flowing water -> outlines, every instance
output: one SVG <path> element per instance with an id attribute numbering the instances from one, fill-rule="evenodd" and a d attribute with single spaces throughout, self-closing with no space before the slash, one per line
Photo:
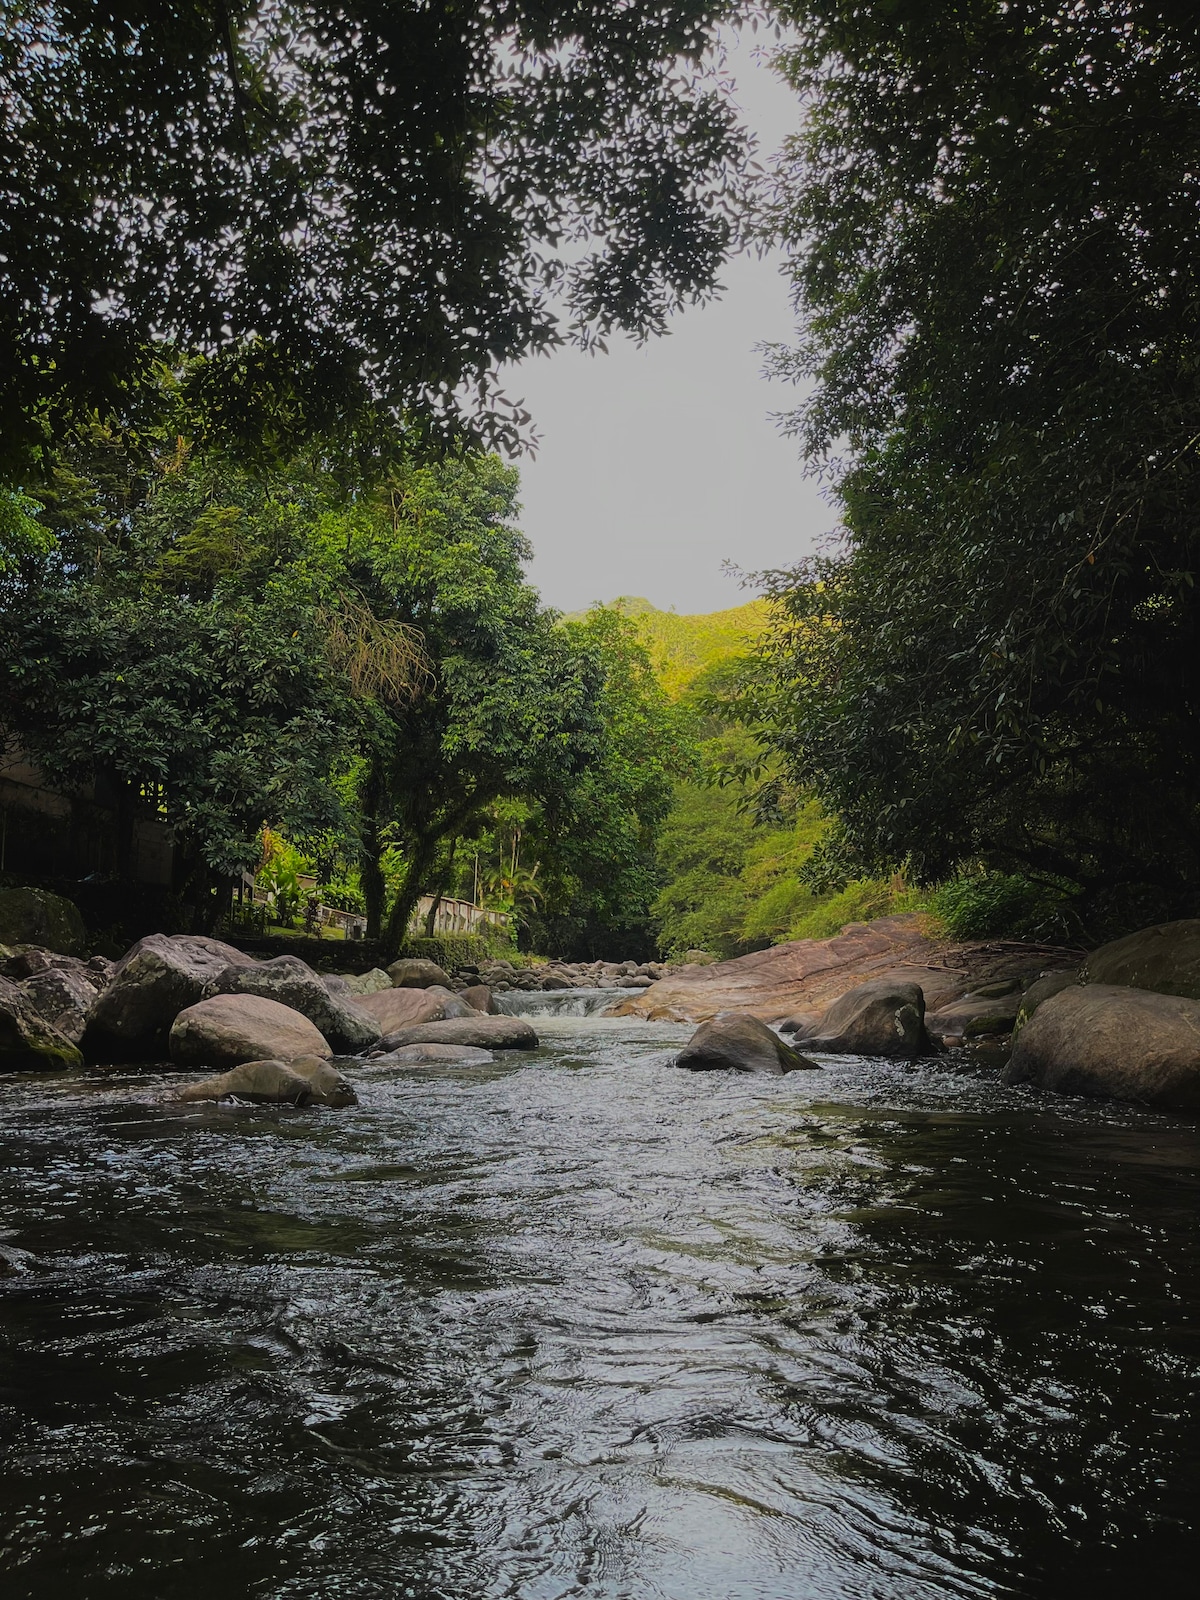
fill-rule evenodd
<path id="1" fill-rule="evenodd" d="M 679 1073 L 670 1062 L 686 1028 L 566 1017 L 543 1023 L 543 1049 L 476 1071 L 355 1069 L 362 1105 L 340 1113 L 170 1104 L 166 1078 L 0 1083 L 0 1192 L 8 1245 L 30 1252 L 23 1273 L 0 1280 L 0 1594 L 71 1600 L 412 1597 L 416 1600 L 921 1600 L 935 1596 L 1101 1596 L 1143 1581 L 1172 1596 L 1190 1588 L 1199 1514 L 1200 1132 L 1191 1124 L 1135 1108 L 1040 1098 L 951 1059 L 913 1066 L 848 1059 L 779 1079 Z"/>

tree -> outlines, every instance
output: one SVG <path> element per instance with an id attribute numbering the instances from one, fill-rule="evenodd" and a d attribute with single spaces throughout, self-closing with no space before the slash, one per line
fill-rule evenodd
<path id="1" fill-rule="evenodd" d="M 596 704 L 602 731 L 596 758 L 536 810 L 525 828 L 524 849 L 540 865 L 538 902 L 525 914 L 535 948 L 578 959 L 653 954 L 657 938 L 651 908 L 659 883 L 657 852 L 659 831 L 671 807 L 675 782 L 695 761 L 687 718 L 670 702 L 659 683 L 635 623 L 616 608 L 595 607 L 582 619 L 567 620 L 562 629 L 580 658 L 595 661 L 601 670 Z"/>
<path id="2" fill-rule="evenodd" d="M 514 526 L 518 474 L 494 457 L 460 456 L 435 464 L 410 464 L 394 472 L 384 492 L 355 519 L 330 527 L 330 539 L 339 542 L 347 576 L 377 619 L 420 634 L 427 675 L 414 699 L 375 702 L 364 729 L 359 803 L 368 932 L 398 949 L 421 894 L 441 894 L 451 881 L 456 847 L 488 827 L 491 807 L 502 797 L 549 801 L 567 789 L 598 756 L 603 735 L 600 663 L 574 645 L 523 578 L 528 545 Z M 399 875 L 389 908 L 383 861 L 389 850 L 399 853 Z"/>
<path id="3" fill-rule="evenodd" d="M 0 721 L 54 783 L 70 793 L 91 790 L 116 813 L 119 875 L 129 875 L 135 818 L 148 810 L 169 824 L 176 842 L 176 889 L 205 926 L 222 910 L 221 885 L 259 859 L 264 821 L 298 835 L 346 823 L 330 773 L 351 760 L 363 707 L 343 639 L 355 617 L 311 535 L 324 507 L 318 485 L 300 480 L 268 483 L 220 463 L 194 464 L 182 448 L 155 459 L 96 429 L 57 473 L 39 524 L 54 539 L 0 573 L 5 628 L 0 639 Z M 377 652 L 397 680 L 416 683 L 419 654 L 414 640 L 384 637 Z"/>
<path id="4" fill-rule="evenodd" d="M 1200 392 L 1198 388 L 1200 65 L 1192 7 L 1122 0 L 1051 6 L 984 0 L 952 5 L 815 1 L 790 7 L 800 34 L 785 66 L 809 113 L 781 176 L 776 226 L 791 245 L 805 343 L 777 364 L 816 383 L 793 423 L 811 460 L 830 464 L 845 516 L 844 548 L 771 581 L 785 616 L 769 651 L 778 694 L 776 743 L 797 782 L 814 784 L 868 867 L 908 861 L 928 879 L 975 855 L 1001 868 L 1062 877 L 1167 914 L 1193 905 L 1200 885 L 1200 658 L 1196 651 Z"/>
<path id="5" fill-rule="evenodd" d="M 0 18 L 0 166 L 5 174 L 0 229 L 0 439 L 8 466 L 19 471 L 70 419 L 98 410 L 128 419 L 154 352 L 184 369 L 198 419 L 211 429 L 289 454 L 314 431 L 346 433 L 363 450 L 470 419 L 511 445 L 528 419 L 496 393 L 499 365 L 567 337 L 592 344 L 618 328 L 642 337 L 660 330 L 674 305 L 709 294 L 736 233 L 733 198 L 748 149 L 718 72 L 706 64 L 717 24 L 739 8 L 728 0 L 569 0 L 162 0 L 13 0 Z"/>

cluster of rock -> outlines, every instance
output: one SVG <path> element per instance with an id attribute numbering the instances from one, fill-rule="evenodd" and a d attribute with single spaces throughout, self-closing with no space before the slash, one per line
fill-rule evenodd
<path id="1" fill-rule="evenodd" d="M 976 1041 L 1006 1048 L 1005 1080 L 1070 1094 L 1122 1099 L 1174 1111 L 1200 1112 L 1200 920 L 1188 920 L 1146 929 L 1101 948 L 1079 965 L 977 983 L 927 1013 L 924 988 L 904 976 L 875 978 L 856 985 L 823 1008 L 776 1018 L 772 1027 L 749 1011 L 724 1010 L 702 1025 L 678 1058 L 678 1065 L 694 1070 L 716 1068 L 775 1074 L 816 1065 L 794 1047 L 816 1054 L 915 1058 Z"/>
<path id="2" fill-rule="evenodd" d="M 515 991 L 557 991 L 575 989 L 645 989 L 675 970 L 674 964 L 651 962 L 638 964 L 632 961 L 580 963 L 551 962 L 532 966 L 517 966 L 505 959 L 481 963 L 477 971 L 479 979 L 496 992 Z"/>
<path id="3" fill-rule="evenodd" d="M 476 1066 L 492 1060 L 493 1049 L 536 1049 L 538 1036 L 524 1019 L 499 1015 L 487 986 L 465 984 L 457 994 L 444 973 L 429 963 L 400 963 L 366 982 L 319 974 L 294 955 L 260 961 L 219 940 L 189 935 L 152 935 L 137 942 L 119 961 L 84 959 L 33 946 L 0 946 L 0 1071 L 65 1070 L 92 1064 L 156 1063 L 186 1069 L 217 1069 L 217 1075 L 184 1090 L 185 1100 L 229 1098 L 297 1104 L 345 1105 L 354 1102 L 354 1090 L 331 1064 L 334 1055 L 407 1065 L 453 1061 Z"/>

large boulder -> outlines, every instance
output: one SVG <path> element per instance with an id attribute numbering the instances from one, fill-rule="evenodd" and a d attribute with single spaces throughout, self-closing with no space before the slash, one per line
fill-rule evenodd
<path id="1" fill-rule="evenodd" d="M 315 1025 L 337 1054 L 354 1054 L 377 1045 L 383 1032 L 379 1022 L 356 1002 L 336 996 L 327 985 L 304 961 L 295 956 L 283 955 L 250 966 L 234 965 L 227 968 L 205 988 L 205 999 L 217 994 L 248 994 L 273 999 L 306 1017 Z"/>
<path id="2" fill-rule="evenodd" d="M 82 1041 L 90 1013 L 97 1001 L 97 990 L 84 974 L 85 969 L 76 970 L 69 966 L 50 967 L 27 978 L 20 987 L 37 1012 L 75 1045 Z"/>
<path id="3" fill-rule="evenodd" d="M 760 1019 L 748 1012 L 723 1015 L 703 1024 L 692 1037 L 676 1059 L 676 1065 L 687 1070 L 730 1070 L 746 1073 L 780 1075 L 789 1071 L 806 1069 L 819 1070 L 815 1064 L 790 1047 Z"/>
<path id="4" fill-rule="evenodd" d="M 1192 1112 L 1200 1111 L 1200 1001 L 1123 986 L 1098 984 L 1068 987 L 1043 1001 L 1018 1035 L 1005 1079 L 1010 1083 L 1027 1082 L 1062 1093 L 1136 1101 L 1159 1108 Z"/>
<path id="5" fill-rule="evenodd" d="M 116 965 L 111 982 L 92 1009 L 82 1047 L 91 1060 L 118 1061 L 165 1058 L 172 1024 L 182 1010 L 201 1000 L 209 984 L 231 966 L 253 966 L 251 958 L 230 945 L 199 935 L 150 935 L 137 942 Z"/>
<path id="6" fill-rule="evenodd" d="M 306 1057 L 291 1063 L 270 1059 L 246 1062 L 221 1075 L 187 1086 L 175 1097 L 181 1101 L 196 1102 L 235 1099 L 262 1104 L 322 1105 L 340 1107 L 358 1103 L 352 1086 L 326 1061 L 316 1057 Z"/>
<path id="7" fill-rule="evenodd" d="M 359 997 L 355 1003 L 373 1018 L 385 1034 L 406 1026 L 452 1018 L 473 1017 L 477 1012 L 458 996 L 442 986 L 426 988 L 394 988 Z"/>
<path id="8" fill-rule="evenodd" d="M 809 1034 L 799 1036 L 806 1048 L 822 1053 L 912 1058 L 931 1050 L 924 1023 L 926 1005 L 920 985 L 884 978 L 861 984 L 834 1002 L 825 1012 Z"/>
<path id="9" fill-rule="evenodd" d="M 394 962 L 386 969 L 393 987 L 424 989 L 435 986 L 446 988 L 450 982 L 449 974 L 436 963 L 430 960 L 419 958 L 404 958 Z"/>
<path id="10" fill-rule="evenodd" d="M 175 1065 L 231 1068 L 245 1062 L 269 1059 L 290 1062 L 309 1055 L 328 1059 L 333 1052 L 315 1025 L 300 1013 L 272 999 L 255 995 L 219 994 L 182 1010 L 175 1020 L 169 1035 L 169 1054 Z"/>
<path id="11" fill-rule="evenodd" d="M 1083 982 L 1127 987 L 1200 999 L 1200 920 L 1190 919 L 1149 927 L 1102 947 L 1088 956 L 1081 975 Z"/>
<path id="12" fill-rule="evenodd" d="M 475 1013 L 469 1018 L 458 1017 L 427 1022 L 406 1027 L 386 1035 L 382 1047 L 390 1053 L 412 1044 L 456 1044 L 488 1049 L 535 1049 L 538 1045 L 538 1036 L 530 1024 L 523 1018 L 507 1016 L 487 1016 Z"/>
<path id="13" fill-rule="evenodd" d="M 42 889 L 28 888 L 0 889 L 0 945 L 37 944 L 65 954 L 80 954 L 86 946 L 86 929 L 78 909 L 71 901 Z"/>
<path id="14" fill-rule="evenodd" d="M 609 1014 L 647 1017 L 664 1006 L 693 1021 L 702 1022 L 724 1011 L 749 1011 L 765 1020 L 828 1007 L 837 997 L 868 980 L 887 975 L 899 981 L 921 983 L 930 1007 L 953 1000 L 973 986 L 970 981 L 943 969 L 931 970 L 939 949 L 928 935 L 928 920 L 914 913 L 849 925 L 831 939 L 792 941 L 736 958 L 703 966 L 690 962 L 613 1007 Z"/>
<path id="15" fill-rule="evenodd" d="M 83 1056 L 75 1044 L 43 1017 L 20 987 L 0 976 L 0 1072 L 35 1072 L 80 1069 L 83 1065 Z"/>

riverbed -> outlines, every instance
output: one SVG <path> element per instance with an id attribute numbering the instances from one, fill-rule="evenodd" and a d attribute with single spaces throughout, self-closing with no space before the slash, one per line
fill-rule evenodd
<path id="1" fill-rule="evenodd" d="M 362 1104 L 345 1112 L 170 1104 L 168 1076 L 0 1083 L 0 1227 L 24 1271 L 0 1280 L 0 1585 L 7 1600 L 409 1597 L 419 1600 L 921 1600 L 925 1597 L 1101 1595 L 1133 1582 L 1181 1592 L 1191 1585 L 1200 1519 L 1200 1133 L 1192 1123 L 1127 1106 L 1054 1099 L 1000 1085 L 995 1071 L 955 1057 L 911 1065 L 848 1058 L 779 1079 L 681 1073 L 670 1062 L 688 1027 L 554 1016 L 537 1020 L 544 1047 L 473 1071 L 348 1067 Z"/>

